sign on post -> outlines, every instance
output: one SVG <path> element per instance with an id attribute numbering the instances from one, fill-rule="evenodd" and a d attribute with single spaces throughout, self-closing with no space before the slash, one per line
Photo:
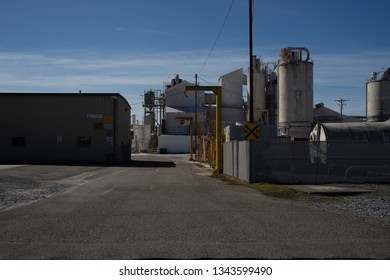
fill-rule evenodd
<path id="1" fill-rule="evenodd" d="M 242 133 L 243 135 L 248 141 L 252 141 L 257 139 L 260 137 L 261 131 L 260 127 L 256 124 L 254 123 L 249 123 L 244 126 Z"/>
<path id="2" fill-rule="evenodd" d="M 179 125 L 182 126 L 186 126 L 190 125 L 190 120 L 184 119 L 179 119 Z"/>

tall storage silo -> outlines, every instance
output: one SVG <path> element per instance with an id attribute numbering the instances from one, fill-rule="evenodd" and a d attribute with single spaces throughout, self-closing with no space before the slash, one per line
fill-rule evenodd
<path id="1" fill-rule="evenodd" d="M 296 139 L 307 139 L 310 132 L 313 118 L 313 63 L 310 58 L 310 54 L 307 48 L 295 48 L 291 47 L 282 49 L 280 53 L 280 58 L 276 67 L 276 72 L 278 80 L 278 136 L 289 136 Z M 303 58 L 303 52 L 307 55 Z"/>
<path id="2" fill-rule="evenodd" d="M 268 116 L 266 106 L 266 101 L 265 84 L 267 72 L 267 68 L 262 65 L 262 60 L 253 55 L 253 81 L 254 79 L 253 86 L 254 93 L 253 96 L 253 121 L 261 121 L 268 122 Z M 248 86 L 248 98 L 252 98 L 252 95 Z M 250 85 L 250 75 L 248 75 L 247 80 L 247 84 Z"/>
<path id="3" fill-rule="evenodd" d="M 366 85 L 367 111 L 367 122 L 378 122 L 385 121 L 390 119 L 390 68 L 388 68 L 383 74 L 381 78 L 378 78 L 378 73 L 376 72 L 372 73 L 370 80 Z"/>

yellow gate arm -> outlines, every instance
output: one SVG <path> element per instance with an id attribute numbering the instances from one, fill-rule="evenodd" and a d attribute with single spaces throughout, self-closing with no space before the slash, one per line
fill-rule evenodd
<path id="1" fill-rule="evenodd" d="M 216 171 L 219 175 L 220 174 L 222 173 L 222 87 L 220 86 L 186 86 L 186 91 L 212 91 L 216 96 Z"/>

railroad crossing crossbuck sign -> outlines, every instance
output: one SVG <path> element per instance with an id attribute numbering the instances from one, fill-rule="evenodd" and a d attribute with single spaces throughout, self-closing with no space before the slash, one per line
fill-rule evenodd
<path id="1" fill-rule="evenodd" d="M 242 132 L 243 136 L 248 140 L 251 141 L 255 140 L 260 136 L 261 132 L 260 127 L 254 123 L 249 123 L 247 124 L 246 124 Z"/>

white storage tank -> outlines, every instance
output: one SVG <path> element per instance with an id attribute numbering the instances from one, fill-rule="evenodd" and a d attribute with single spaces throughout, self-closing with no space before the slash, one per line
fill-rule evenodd
<path id="1" fill-rule="evenodd" d="M 366 89 L 367 107 L 367 122 L 381 122 L 390 119 L 390 68 L 388 68 L 383 74 L 381 78 L 378 77 L 379 73 L 375 72 L 371 74 L 371 78 L 367 83 Z"/>
<path id="2" fill-rule="evenodd" d="M 310 131 L 313 118 L 313 63 L 310 58 L 310 54 L 308 48 L 298 47 L 290 47 L 281 49 L 280 58 L 276 67 L 276 72 L 278 80 L 278 132 L 279 136 L 289 136 L 293 138 L 307 138 Z"/>

